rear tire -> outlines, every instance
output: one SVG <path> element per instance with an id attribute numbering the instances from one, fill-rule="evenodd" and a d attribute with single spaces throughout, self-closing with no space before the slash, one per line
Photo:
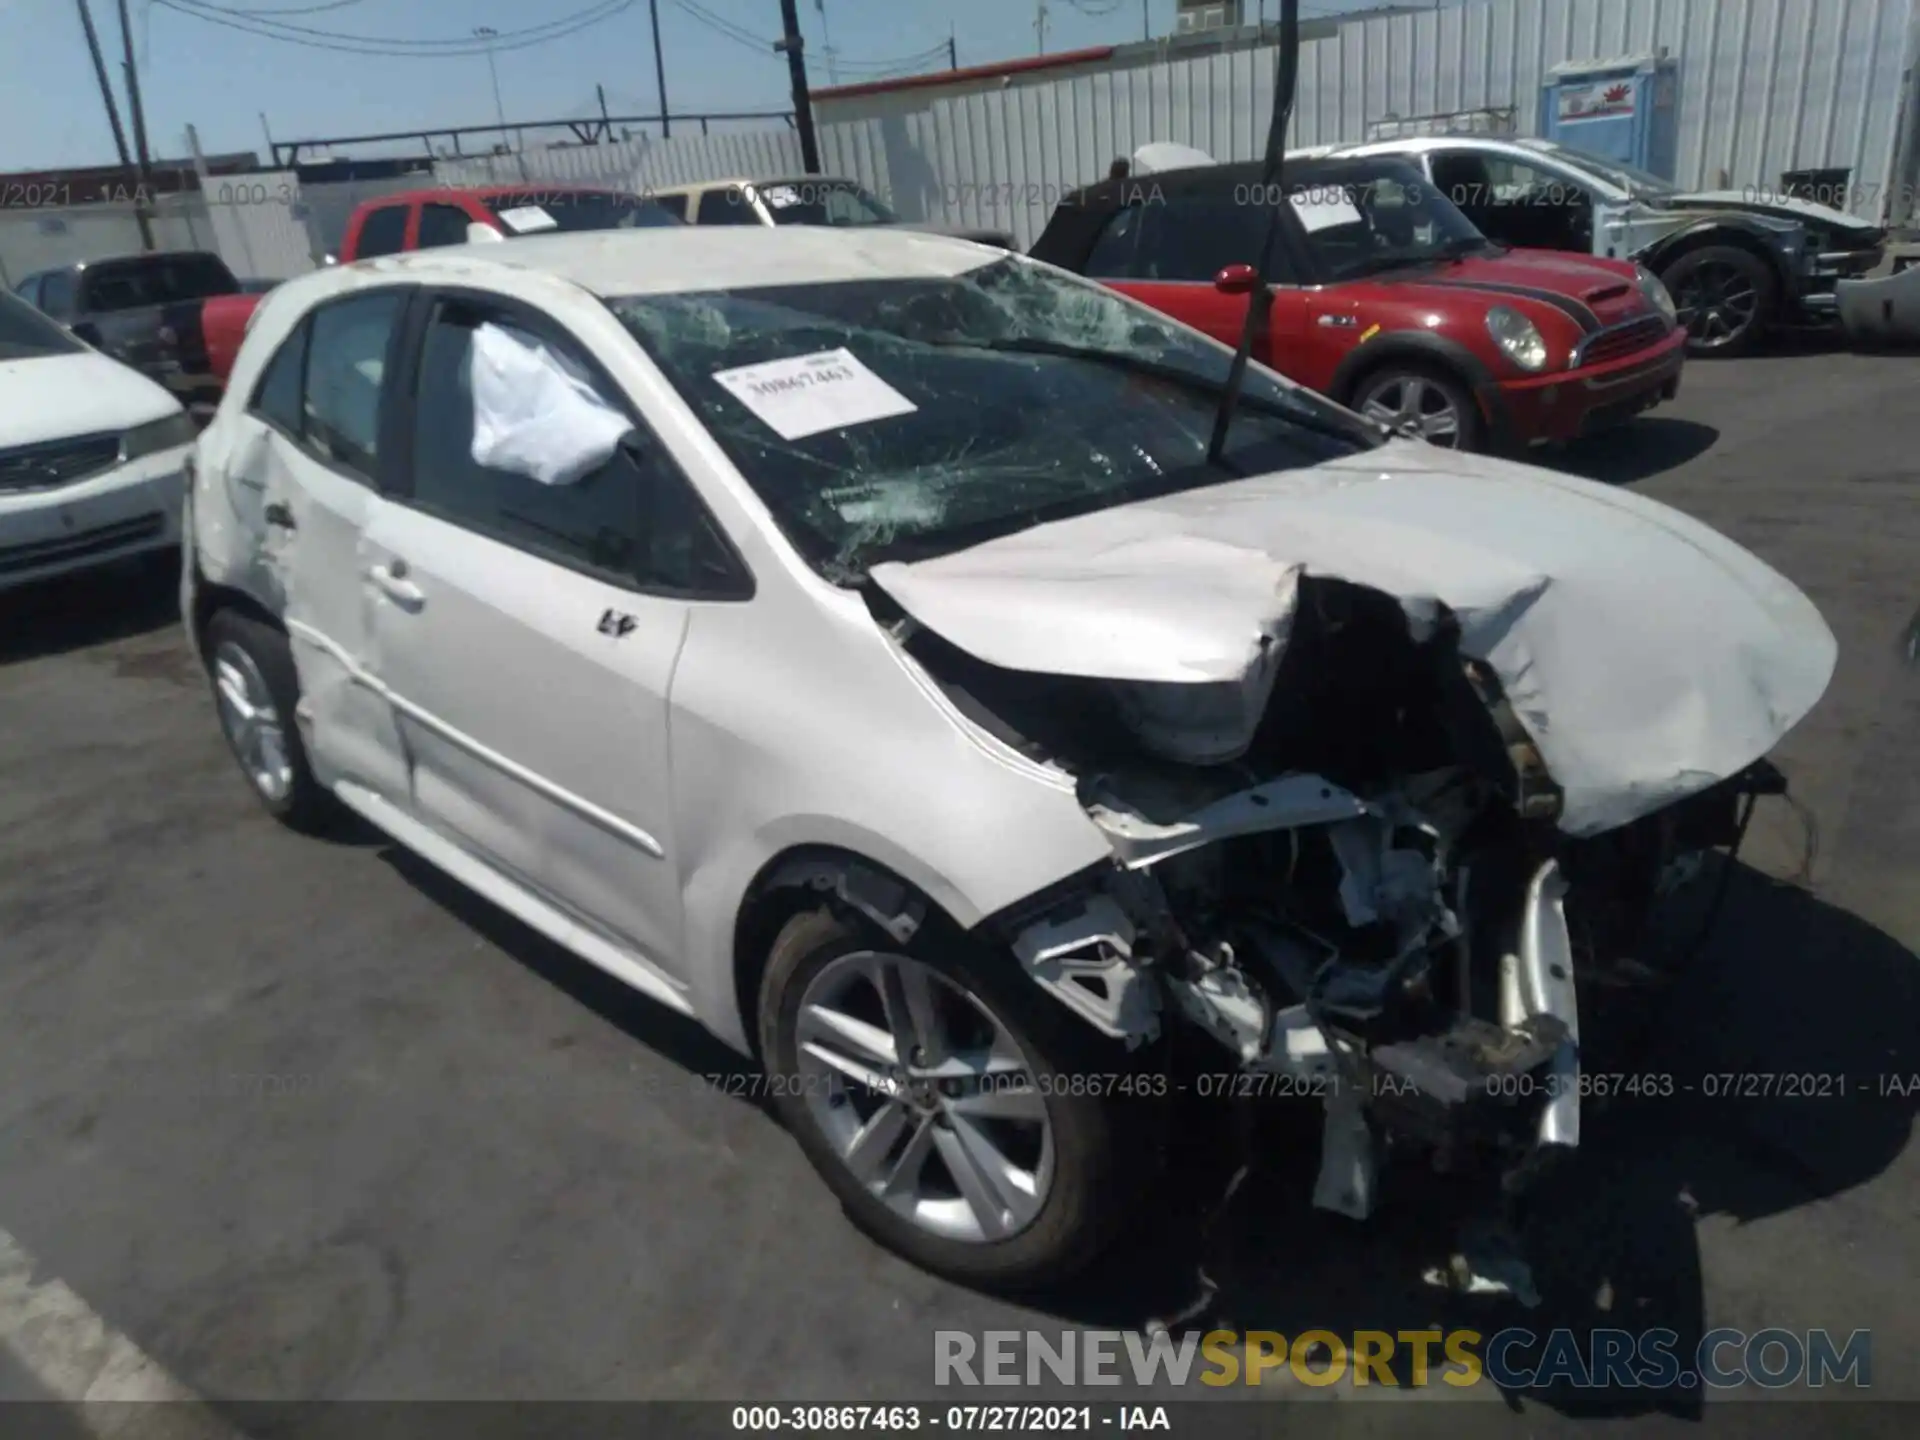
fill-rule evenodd
<path id="1" fill-rule="evenodd" d="M 1389 360 L 1355 382 L 1349 408 L 1398 431 L 1418 428 L 1420 438 L 1440 448 L 1477 452 L 1485 447 L 1486 427 L 1470 390 L 1453 374 L 1435 366 Z"/>
<path id="2" fill-rule="evenodd" d="M 978 1288 L 1024 1290 L 1056 1283 L 1085 1268 L 1127 1226 L 1153 1177 L 1170 1082 L 1154 1059 L 1125 1053 L 1020 972 L 1014 959 L 934 921 L 909 943 L 895 942 L 862 918 L 819 908 L 791 918 L 773 942 L 760 989 L 758 1028 L 772 1106 L 854 1222 L 882 1244 L 929 1271 Z M 911 1078 L 940 1066 L 905 1066 L 895 1100 L 816 1058 L 822 1047 L 845 1057 L 848 1016 L 863 1010 L 876 1022 L 868 1041 L 897 1056 L 896 1033 L 918 1050 L 923 1033 L 936 1036 L 927 1059 L 956 1072 L 975 1057 L 1017 1056 L 1027 1066 L 1019 1116 L 986 1113 L 975 1101 L 942 1097 L 942 1081 Z M 946 1157 L 965 1165 L 984 1133 L 1015 1169 L 981 1167 L 975 1175 L 1025 1175 L 1020 1192 L 1031 1213 L 998 1204 L 1008 1187 L 970 1190 Z M 900 1031 L 888 1017 L 935 1011 L 942 1020 Z M 917 1012 L 905 986 L 939 997 Z M 876 1072 L 888 1070 L 885 1055 L 861 1051 Z M 862 1151 L 861 1140 L 884 1129 L 889 1137 Z M 1030 1169 L 1012 1157 L 1024 1140 Z M 992 1029 L 968 1029 L 983 1017 Z"/>
<path id="3" fill-rule="evenodd" d="M 338 817 L 338 801 L 314 778 L 295 716 L 300 687 L 287 636 L 262 621 L 228 608 L 216 612 L 207 624 L 203 649 L 215 700 L 228 745 L 254 793 L 270 814 L 291 828 L 308 834 L 323 831 Z"/>
<path id="4" fill-rule="evenodd" d="M 1717 245 L 1688 251 L 1665 268 L 1660 277 L 1680 311 L 1680 322 L 1688 331 L 1687 353 L 1690 357 L 1733 358 L 1748 354 L 1760 345 L 1777 319 L 1779 285 L 1771 267 L 1748 251 L 1735 246 Z"/>

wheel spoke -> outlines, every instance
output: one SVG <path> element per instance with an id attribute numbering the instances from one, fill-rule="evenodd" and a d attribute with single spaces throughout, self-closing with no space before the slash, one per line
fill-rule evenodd
<path id="1" fill-rule="evenodd" d="M 891 1171 L 885 1178 L 881 1188 L 884 1197 L 902 1197 L 912 1195 L 917 1189 L 928 1158 L 935 1149 L 936 1127 L 931 1117 L 922 1117 Z"/>
<path id="2" fill-rule="evenodd" d="M 250 722 L 254 716 L 254 709 L 244 677 L 230 664 L 222 662 L 217 665 L 217 687 L 222 700 L 230 707 L 237 721 Z"/>
<path id="3" fill-rule="evenodd" d="M 965 1118 L 955 1117 L 949 1129 L 935 1129 L 934 1143 L 985 1237 L 992 1239 L 1020 1226 L 1029 1218 L 1032 1204 L 1031 1177 L 1016 1169 L 981 1130 Z"/>
<path id="4" fill-rule="evenodd" d="M 832 1050 L 850 1063 L 860 1063 L 883 1071 L 901 1062 L 892 1035 L 885 1030 L 826 1005 L 815 1004 L 804 1008 L 801 1015 L 799 1037 L 804 1047 L 811 1051 L 817 1048 Z"/>
<path id="5" fill-rule="evenodd" d="M 843 1154 L 844 1161 L 859 1180 L 869 1188 L 879 1188 L 891 1175 L 885 1169 L 887 1158 L 900 1138 L 907 1132 L 912 1119 L 905 1107 L 893 1100 L 882 1104 L 853 1137 Z"/>
<path id="6" fill-rule="evenodd" d="M 947 1049 L 934 995 L 932 972 L 919 964 L 899 964 L 876 958 L 873 975 L 885 1008 L 896 1054 L 919 1069 L 939 1064 Z"/>
<path id="7" fill-rule="evenodd" d="M 1391 427 L 1400 424 L 1399 413 L 1386 405 L 1377 396 L 1367 400 L 1362 406 L 1362 414 L 1378 423 Z"/>
<path id="8" fill-rule="evenodd" d="M 1042 1124 L 1047 1119 L 1044 1099 L 1022 1070 L 1017 1081 L 990 1082 L 975 1092 L 950 1098 L 945 1107 L 951 1112 L 970 1117 Z"/>

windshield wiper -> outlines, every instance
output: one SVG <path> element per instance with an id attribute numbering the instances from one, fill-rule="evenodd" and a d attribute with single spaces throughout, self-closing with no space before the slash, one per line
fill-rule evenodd
<path id="1" fill-rule="evenodd" d="M 926 338 L 919 342 L 935 347 L 975 349 L 998 353 L 1028 354 L 1080 360 L 1163 381 L 1211 397 L 1224 397 L 1227 385 L 1177 366 L 1168 366 L 1125 353 L 1066 344 L 1033 337 L 1008 337 L 994 340 L 972 340 L 952 338 Z M 1246 402 L 1260 413 L 1318 435 L 1350 443 L 1364 439 L 1364 435 L 1336 420 L 1318 415 L 1304 402 L 1277 401 L 1266 397 L 1254 397 Z M 1209 462 L 1225 467 L 1218 456 L 1209 452 Z"/>

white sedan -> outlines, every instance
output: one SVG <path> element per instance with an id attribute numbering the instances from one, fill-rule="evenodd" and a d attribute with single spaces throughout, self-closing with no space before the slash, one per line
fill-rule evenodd
<path id="1" fill-rule="evenodd" d="M 197 429 L 178 401 L 157 383 L 89 347 L 18 297 L 0 291 L 0 590 L 99 564 L 166 549 L 178 544 L 184 470 Z"/>
<path id="2" fill-rule="evenodd" d="M 1514 1175 L 1579 1143 L 1580 988 L 1618 956 L 1572 943 L 1566 907 L 1629 917 L 1702 849 L 1738 843 L 1737 807 L 1774 782 L 1760 758 L 1821 698 L 1836 659 L 1832 634 L 1800 591 L 1723 536 L 1633 494 L 1397 438 L 1255 366 L 1221 447 L 1209 446 L 1232 356 L 1218 344 L 1119 295 L 1018 255 L 920 233 L 743 228 L 560 236 L 386 258 L 292 280 L 266 299 L 198 453 L 184 609 L 232 750 L 269 811 L 307 827 L 341 803 L 514 914 L 760 1063 L 773 1105 L 855 1219 L 922 1265 L 980 1284 L 1036 1283 L 1088 1262 L 1146 1192 L 1186 1059 L 1217 1098 L 1239 1077 L 1277 1077 L 1326 1104 L 1318 1203 L 1366 1216 L 1382 1136 Z"/>

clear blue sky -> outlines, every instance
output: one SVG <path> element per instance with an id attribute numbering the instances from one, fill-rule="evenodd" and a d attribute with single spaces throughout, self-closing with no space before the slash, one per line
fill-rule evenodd
<path id="1" fill-rule="evenodd" d="M 657 103 L 647 0 L 459 0 L 127 0 L 152 149 L 161 156 L 185 155 L 185 125 L 194 123 L 206 151 L 264 150 L 262 111 L 276 139 L 394 131 L 426 126 L 492 123 L 495 111 L 485 54 L 377 56 L 320 48 L 339 36 L 368 37 L 374 42 L 470 40 L 475 26 L 497 30 L 499 86 L 509 121 L 592 116 L 596 83 L 604 85 L 612 113 L 652 114 Z M 113 143 L 74 0 L 0 0 L 0 172 L 114 162 Z M 798 0 L 815 85 L 827 84 L 826 43 L 832 41 L 842 83 L 874 78 L 889 68 L 933 68 L 910 58 L 955 39 L 962 66 L 1036 53 L 1035 0 L 823 0 Z M 786 62 L 768 47 L 781 26 L 779 0 L 657 0 L 673 112 L 785 109 L 788 93 Z M 1048 0 L 1047 50 L 1139 40 L 1143 34 L 1142 0 Z M 117 0 L 88 0 L 126 121 Z M 515 49 L 514 33 L 602 11 L 614 12 L 574 33 Z M 306 45 L 244 32 L 250 14 L 302 29 Z M 1380 0 L 1303 0 L 1305 14 L 1372 8 Z M 1170 31 L 1175 0 L 1144 0 L 1154 35 Z M 1265 0 L 1267 18 L 1277 16 L 1278 0 Z"/>

